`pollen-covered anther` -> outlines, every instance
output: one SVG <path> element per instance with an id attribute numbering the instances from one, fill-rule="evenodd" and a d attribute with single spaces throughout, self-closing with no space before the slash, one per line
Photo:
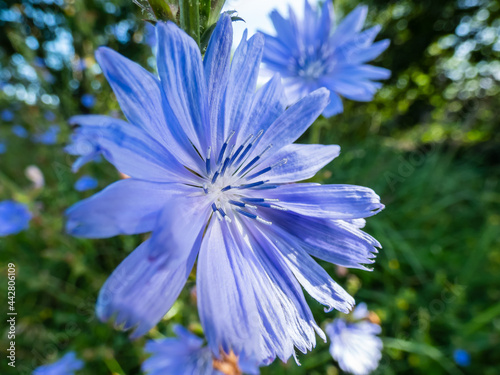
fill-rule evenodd
<path id="1" fill-rule="evenodd" d="M 238 365 L 238 357 L 232 351 L 228 354 L 222 352 L 220 358 L 221 359 L 214 358 L 213 363 L 213 368 L 218 371 L 225 375 L 241 375 L 243 374 Z"/>
<path id="2" fill-rule="evenodd" d="M 269 221 L 268 221 L 257 215 L 250 213 L 246 211 L 240 210 L 242 209 L 237 208 L 236 211 L 243 215 L 247 217 L 255 220 L 259 222 L 267 225 L 271 225 L 273 223 Z"/>
<path id="3" fill-rule="evenodd" d="M 272 170 L 273 169 L 278 167 L 287 163 L 288 160 L 285 158 L 278 162 L 273 165 L 267 167 L 249 176 L 246 176 L 245 178 L 246 180 L 250 180 L 262 175 Z"/>
<path id="4" fill-rule="evenodd" d="M 252 166 L 270 149 L 271 149 L 273 145 L 271 144 L 270 144 L 257 156 L 248 163 L 246 165 L 238 174 L 240 176 L 241 176 L 245 174 L 245 172 L 249 171 Z"/>
<path id="5" fill-rule="evenodd" d="M 235 133 L 235 131 L 233 130 L 228 137 L 224 143 L 219 154 L 219 156 L 217 162 L 218 166 L 220 164 L 224 156 L 228 144 Z"/>

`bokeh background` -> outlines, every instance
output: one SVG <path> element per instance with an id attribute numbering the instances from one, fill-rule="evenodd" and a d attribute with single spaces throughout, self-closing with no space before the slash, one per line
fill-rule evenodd
<path id="1" fill-rule="evenodd" d="M 360 301 L 365 301 L 381 320 L 385 348 L 378 374 L 499 374 L 500 368 L 500 60 L 500 2 L 493 0 L 365 0 L 369 7 L 368 26 L 379 22 L 383 27 L 380 38 L 389 38 L 393 44 L 375 63 L 394 72 L 372 103 L 345 102 L 345 112 L 328 120 L 320 118 L 300 141 L 342 145 L 342 155 L 313 179 L 319 182 L 367 185 L 379 193 L 387 209 L 368 221 L 367 230 L 383 244 L 373 272 L 338 269 L 326 263 L 324 267 Z M 93 311 L 98 290 L 115 267 L 141 242 L 141 236 L 123 236 L 102 240 L 78 240 L 63 233 L 64 209 L 120 178 L 115 169 L 105 162 L 88 164 L 76 175 L 70 171 L 73 158 L 62 151 L 71 131 L 65 120 L 72 115 L 82 113 L 120 113 L 117 103 L 94 58 L 94 49 L 105 44 L 151 70 L 155 68 L 142 11 L 130 0 L 0 0 L 0 200 L 15 199 L 28 204 L 34 216 L 29 229 L 18 235 L 0 238 L 1 279 L 1 311 L 6 311 L 7 262 L 17 265 L 17 366 L 14 372 L 0 358 L 0 374 L 28 374 L 37 366 L 54 360 L 73 349 L 87 362 L 82 374 L 138 374 L 145 355 L 142 349 L 146 338 L 131 343 L 126 334 L 96 320 Z M 303 365 L 275 363 L 261 372 L 265 374 L 340 374 L 328 351 L 328 345 L 321 342 L 311 354 L 298 356 Z M 148 338 L 170 335 L 172 323 L 181 323 L 201 334 L 191 279 L 177 303 Z M 74 184 L 82 174 L 98 178 L 98 188 L 83 192 L 75 191 Z M 247 26 L 252 30 L 265 26 L 265 9 L 259 8 L 258 18 L 248 13 Z M 336 316 L 310 300 L 317 321 L 323 324 Z M 340 17 L 358 5 L 357 1 L 337 0 L 334 7 Z M 249 9 L 250 0 L 236 0 L 227 5 L 235 9 Z M 25 172 L 28 166 L 37 166 L 45 177 L 43 187 L 38 176 Z M 6 347 L 6 323 L 0 329 L 2 348 Z M 267 0 L 267 6 L 283 6 L 284 0 Z M 459 348 L 469 353 L 470 359 L 454 355 Z M 302 1 L 293 1 L 298 9 Z"/>

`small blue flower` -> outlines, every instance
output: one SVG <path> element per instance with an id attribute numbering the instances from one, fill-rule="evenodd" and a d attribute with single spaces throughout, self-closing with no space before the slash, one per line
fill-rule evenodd
<path id="1" fill-rule="evenodd" d="M 72 168 L 73 172 L 78 171 L 85 164 L 92 161 L 100 161 L 102 150 L 99 141 L 101 134 L 104 134 L 104 129 L 108 126 L 110 122 L 103 121 L 99 126 L 91 126 L 81 125 L 76 128 L 70 138 L 71 143 L 64 148 L 66 152 L 71 155 L 80 156 L 73 164 Z"/>
<path id="2" fill-rule="evenodd" d="M 28 228 L 30 220 L 32 216 L 28 209 L 26 205 L 10 200 L 0 201 L 0 237 L 18 233 Z"/>
<path id="3" fill-rule="evenodd" d="M 84 191 L 94 189 L 98 186 L 98 181 L 94 178 L 90 176 L 86 175 L 84 175 L 77 180 L 74 186 L 74 188 L 78 191 Z"/>
<path id="4" fill-rule="evenodd" d="M 470 355 L 466 350 L 460 349 L 456 349 L 453 354 L 454 362 L 460 366 L 465 367 L 469 366 L 471 361 L 470 356 Z"/>
<path id="5" fill-rule="evenodd" d="M 6 152 L 7 148 L 5 141 L 0 140 L 0 154 L 4 154 Z"/>
<path id="6" fill-rule="evenodd" d="M 145 361 L 142 366 L 142 370 L 149 375 L 155 375 L 174 374 L 185 375 L 189 374 L 198 375 L 222 375 L 229 372 L 220 370 L 233 370 L 229 373 L 259 374 L 259 370 L 257 366 L 249 361 L 238 361 L 237 356 L 222 356 L 219 358 L 214 357 L 210 348 L 203 345 L 203 340 L 197 336 L 191 333 L 181 326 L 178 325 L 173 328 L 177 338 L 168 338 L 160 340 L 148 341 L 144 350 L 152 356 Z"/>
<path id="7" fill-rule="evenodd" d="M 305 0 L 305 15 L 303 21 L 299 21 L 291 8 L 289 10 L 289 18 L 285 19 L 275 9 L 270 16 L 276 31 L 276 36 L 266 35 L 266 48 L 264 52 L 263 61 L 269 70 L 281 74 L 284 79 L 287 95 L 290 103 L 294 103 L 316 89 L 326 87 L 330 92 L 330 102 L 323 112 L 324 117 L 330 117 L 343 111 L 341 96 L 355 101 L 371 101 L 376 91 L 381 87 L 381 83 L 374 81 L 386 79 L 391 75 L 389 70 L 365 64 L 380 55 L 389 45 L 389 41 L 385 40 L 373 43 L 380 30 L 380 26 L 376 26 L 364 31 L 362 29 L 367 13 L 367 6 L 359 6 L 352 12 L 336 27 L 332 1 L 325 1 L 321 11 L 314 11 L 308 1 Z"/>
<path id="8" fill-rule="evenodd" d="M 76 371 L 81 370 L 84 365 L 83 361 L 77 358 L 75 352 L 70 352 L 65 355 L 58 361 L 54 363 L 46 365 L 41 366 L 34 370 L 33 375 L 74 375 Z"/>
<path id="9" fill-rule="evenodd" d="M 47 110 L 46 112 L 45 110 L 44 116 L 47 121 L 52 122 L 56 120 L 56 114 L 55 116 L 54 112 Z"/>
<path id="10" fill-rule="evenodd" d="M 114 318 L 117 325 L 133 331 L 132 338 L 142 336 L 159 322 L 178 297 L 197 259 L 197 292 L 198 310 L 208 344 L 214 353 L 244 353 L 259 362 L 268 362 L 277 357 L 285 361 L 295 354 L 295 347 L 302 352 L 310 351 L 316 344 L 316 333 L 325 340 L 325 335 L 315 322 L 301 286 L 328 311 L 335 309 L 348 313 L 354 303 L 353 298 L 329 276 L 313 257 L 347 267 L 369 269 L 380 243 L 360 230 L 360 222 L 383 209 L 380 199 L 371 189 L 359 186 L 292 183 L 310 178 L 339 154 L 339 146 L 305 145 L 295 143 L 327 106 L 330 94 L 326 89 L 318 89 L 287 109 L 280 78 L 275 77 L 256 92 L 256 86 L 264 44 L 264 37 L 259 33 L 248 40 L 245 33 L 231 61 L 232 26 L 229 15 L 223 15 L 216 26 L 203 59 L 195 41 L 173 23 L 157 23 L 157 63 L 160 79 L 126 58 L 107 48 L 99 48 L 96 57 L 128 121 L 100 115 L 81 115 L 70 119 L 82 136 L 90 135 L 104 157 L 120 171 L 132 178 L 119 181 L 68 209 L 66 228 L 71 235 L 90 238 L 103 238 L 117 235 L 152 232 L 151 236 L 121 263 L 102 288 L 97 302 L 97 316 L 104 321 Z"/>
<path id="11" fill-rule="evenodd" d="M 95 96 L 90 94 L 84 94 L 81 98 L 81 102 L 83 106 L 90 109 L 91 108 L 95 106 L 96 100 Z"/>
<path id="12" fill-rule="evenodd" d="M 13 121 L 14 117 L 14 112 L 8 109 L 3 109 L 0 115 L 1 120 L 2 118 L 2 121 L 9 122 Z"/>
<path id="13" fill-rule="evenodd" d="M 324 328 L 331 341 L 330 352 L 332 356 L 338 363 L 340 367 L 343 371 L 357 375 L 363 375 L 368 374 L 376 369 L 382 356 L 381 352 L 383 345 L 382 340 L 377 336 L 381 331 L 381 327 L 377 324 L 371 323 L 365 320 L 360 320 L 368 317 L 368 311 L 364 303 L 357 306 L 352 315 L 356 322 L 349 322 L 342 318 L 338 318 Z"/>
<path id="14" fill-rule="evenodd" d="M 19 125 L 13 125 L 11 129 L 13 134 L 20 138 L 27 138 L 29 134 L 27 130 L 23 126 Z"/>
<path id="15" fill-rule="evenodd" d="M 56 143 L 57 143 L 58 133 L 59 135 L 60 130 L 59 126 L 55 125 L 51 125 L 48 130 L 42 133 L 36 134 L 33 138 L 34 142 L 48 145 L 52 145 Z"/>

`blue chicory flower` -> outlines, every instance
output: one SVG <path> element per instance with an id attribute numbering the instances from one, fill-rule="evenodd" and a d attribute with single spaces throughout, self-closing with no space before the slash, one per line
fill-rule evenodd
<path id="1" fill-rule="evenodd" d="M 243 373 L 248 374 L 259 374 L 258 366 L 247 360 L 239 360 L 235 355 L 216 358 L 213 354 L 210 348 L 204 345 L 203 340 L 197 336 L 191 333 L 181 326 L 178 325 L 174 327 L 174 331 L 177 337 L 158 340 L 151 340 L 146 343 L 145 351 L 153 356 L 145 361 L 142 366 L 142 370 L 149 375 L 177 374 L 188 375 L 186 374 L 199 375 L 223 375 L 229 373 L 239 374 Z"/>
<path id="2" fill-rule="evenodd" d="M 470 365 L 470 355 L 466 350 L 462 349 L 457 349 L 453 352 L 453 356 L 455 363 L 459 365 L 459 366 L 466 367 Z"/>
<path id="3" fill-rule="evenodd" d="M 73 164 L 72 168 L 73 172 L 78 171 L 85 164 L 92 161 L 100 161 L 102 150 L 98 140 L 101 136 L 101 131 L 109 124 L 105 123 L 94 126 L 86 126 L 84 125 L 76 127 L 70 138 L 71 143 L 64 148 L 66 152 L 71 155 L 80 156 Z M 101 116 L 96 118 L 96 120 L 100 120 Z"/>
<path id="4" fill-rule="evenodd" d="M 389 45 L 389 41 L 385 40 L 373 43 L 380 30 L 380 26 L 375 26 L 362 32 L 367 13 L 367 6 L 359 6 L 352 12 L 336 27 L 332 1 L 326 1 L 319 12 L 314 11 L 308 1 L 305 0 L 305 15 L 303 21 L 299 21 L 290 7 L 288 20 L 274 10 L 270 16 L 276 31 L 276 36 L 267 35 L 263 61 L 269 70 L 280 73 L 284 79 L 288 100 L 293 103 L 320 87 L 326 87 L 330 92 L 330 102 L 323 112 L 324 117 L 330 117 L 343 111 L 341 96 L 356 101 L 371 101 L 376 91 L 381 87 L 381 83 L 375 81 L 389 78 L 390 70 L 366 64 L 381 54 Z"/>
<path id="5" fill-rule="evenodd" d="M 98 180 L 88 175 L 84 175 L 77 180 L 74 186 L 74 188 L 78 191 L 84 191 L 94 189 L 98 186 Z"/>
<path id="6" fill-rule="evenodd" d="M 324 332 L 318 327 L 306 302 L 301 286 L 328 309 L 348 312 L 354 304 L 353 298 L 328 275 L 312 256 L 347 267 L 367 269 L 365 265 L 373 262 L 379 243 L 359 229 L 360 219 L 377 214 L 383 207 L 379 198 L 370 188 L 347 185 L 291 184 L 311 177 L 340 153 L 339 146 L 293 144 L 329 104 L 329 92 L 325 89 L 318 89 L 287 109 L 281 80 L 277 76 L 255 92 L 264 43 L 263 35 L 257 34 L 248 40 L 245 33 L 231 61 L 232 27 L 230 17 L 224 14 L 216 25 L 203 61 L 197 43 L 173 23 L 157 24 L 157 62 L 160 79 L 126 58 L 107 48 L 98 49 L 97 59 L 129 122 L 107 116 L 81 115 L 69 120 L 83 129 L 97 129 L 95 140 L 107 160 L 130 178 L 116 182 L 97 194 L 68 209 L 66 229 L 72 235 L 90 238 L 103 238 L 117 235 L 152 232 L 151 236 L 124 260 L 103 286 L 98 299 L 97 314 L 101 320 L 116 319 L 116 324 L 134 330 L 130 337 L 140 337 L 157 324 L 177 299 L 197 259 L 197 292 L 199 313 L 209 346 L 214 353 L 244 353 L 257 361 L 269 362 L 277 356 L 285 361 L 295 353 L 294 346 L 304 353 L 315 347 L 315 331 L 325 340 Z"/>
<path id="7" fill-rule="evenodd" d="M 27 129 L 22 126 L 17 124 L 12 126 L 11 130 L 13 134 L 20 138 L 27 138 L 28 136 L 29 135 Z"/>
<path id="8" fill-rule="evenodd" d="M 368 318 L 368 311 L 365 304 L 363 303 L 357 306 L 352 315 L 356 322 L 349 322 L 342 318 L 338 318 L 324 328 L 331 341 L 330 352 L 332 356 L 338 363 L 340 367 L 343 371 L 357 375 L 365 375 L 370 373 L 376 369 L 382 356 L 381 352 L 383 345 L 382 340 L 377 336 L 381 331 L 381 327 L 364 319 Z"/>
<path id="9" fill-rule="evenodd" d="M 14 117 L 14 112 L 8 109 L 5 109 L 1 111 L 0 118 L 3 120 L 1 121 L 9 122 L 13 121 Z"/>
<path id="10" fill-rule="evenodd" d="M 96 100 L 95 96 L 90 94 L 83 94 L 81 98 L 81 102 L 83 106 L 90 109 L 91 108 L 95 106 Z"/>
<path id="11" fill-rule="evenodd" d="M 74 375 L 76 371 L 81 370 L 85 364 L 78 358 L 74 352 L 70 352 L 65 355 L 58 361 L 54 363 L 38 367 L 31 375 Z"/>
<path id="12" fill-rule="evenodd" d="M 37 143 L 39 143 L 47 145 L 52 145 L 56 143 L 57 143 L 58 133 L 59 135 L 60 130 L 59 126 L 55 125 L 51 125 L 47 131 L 37 134 L 33 137 L 33 141 Z"/>
<path id="13" fill-rule="evenodd" d="M 0 237 L 9 235 L 16 234 L 28 228 L 30 220 L 32 216 L 28 209 L 26 205 L 10 200 L 0 201 Z"/>

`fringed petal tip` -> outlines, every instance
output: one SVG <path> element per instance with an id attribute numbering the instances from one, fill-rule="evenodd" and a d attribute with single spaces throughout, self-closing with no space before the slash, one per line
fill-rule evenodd
<path id="1" fill-rule="evenodd" d="M 96 315 L 102 323 L 107 323 L 113 326 L 114 329 L 118 331 L 129 332 L 129 340 L 136 340 L 145 335 L 149 330 L 155 326 L 156 322 L 148 322 L 137 318 L 133 316 L 133 312 L 129 312 L 122 308 L 121 310 L 113 310 L 113 307 L 105 305 L 102 301 L 98 301 L 96 308 Z"/>
<path id="2" fill-rule="evenodd" d="M 339 311 L 345 314 L 347 314 L 352 310 L 355 305 L 355 301 L 353 297 L 349 295 L 345 297 L 349 297 L 342 303 L 335 306 L 329 305 L 323 309 L 325 313 L 329 313 L 335 310 Z"/>

